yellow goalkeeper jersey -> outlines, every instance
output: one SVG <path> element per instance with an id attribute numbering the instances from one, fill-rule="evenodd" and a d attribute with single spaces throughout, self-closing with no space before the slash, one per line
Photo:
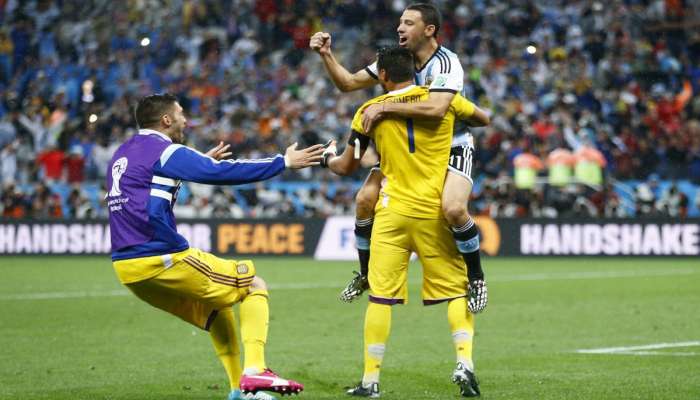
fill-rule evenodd
<path id="1" fill-rule="evenodd" d="M 475 110 L 475 105 L 457 93 L 454 97 L 446 114 L 442 119 L 416 119 L 396 117 L 386 118 L 380 121 L 368 135 L 362 128 L 362 112 L 368 105 L 384 102 L 394 102 L 409 103 L 423 101 L 428 98 L 428 87 L 411 85 L 411 86 L 376 97 L 363 104 L 355 113 L 352 123 L 352 130 L 373 139 L 380 157 L 380 167 L 387 180 L 384 186 L 377 206 L 389 208 L 402 215 L 419 218 L 441 218 L 441 197 L 448 164 L 455 119 L 462 120 L 472 116 Z"/>

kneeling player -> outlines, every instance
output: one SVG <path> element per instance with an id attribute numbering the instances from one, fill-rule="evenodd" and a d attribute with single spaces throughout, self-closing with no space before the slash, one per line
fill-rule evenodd
<path id="1" fill-rule="evenodd" d="M 318 164 L 323 150 L 319 145 L 296 151 L 296 144 L 289 147 L 284 155 L 258 160 L 217 160 L 231 154 L 226 152 L 227 147 L 221 144 L 205 155 L 183 145 L 186 122 L 182 108 L 173 95 L 150 95 L 139 101 L 135 112 L 140 131 L 117 149 L 110 163 L 110 173 L 107 178 L 109 215 L 113 265 L 118 277 L 137 297 L 202 329 L 209 331 L 216 351 L 228 375 L 231 390 L 227 399 L 275 399 L 262 391 L 282 393 L 299 393 L 304 386 L 294 381 L 281 378 L 266 367 L 264 353 L 269 319 L 268 294 L 265 282 L 255 275 L 255 267 L 251 261 L 225 260 L 189 246 L 187 240 L 178 233 L 172 209 L 182 180 L 210 184 L 239 184 L 264 180 L 279 174 L 286 168 L 301 168 Z M 240 365 L 240 351 L 232 305 L 240 303 L 241 336 L 245 353 L 244 369 Z"/>

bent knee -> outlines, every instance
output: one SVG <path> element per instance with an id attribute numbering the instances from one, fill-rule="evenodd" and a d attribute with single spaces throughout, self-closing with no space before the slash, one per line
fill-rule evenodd
<path id="1" fill-rule="evenodd" d="M 379 191 L 372 188 L 368 188 L 364 187 L 356 194 L 356 206 L 358 214 L 371 214 L 377 201 Z"/>
<path id="2" fill-rule="evenodd" d="M 467 209 L 467 202 L 450 202 L 442 205 L 443 214 L 448 222 L 449 223 L 454 226 L 463 224 L 467 219 L 469 217 Z"/>
<path id="3" fill-rule="evenodd" d="M 263 290 L 267 290 L 267 286 L 265 281 L 261 278 L 259 276 L 255 276 L 251 284 L 250 289 L 251 293 L 252 291 Z"/>

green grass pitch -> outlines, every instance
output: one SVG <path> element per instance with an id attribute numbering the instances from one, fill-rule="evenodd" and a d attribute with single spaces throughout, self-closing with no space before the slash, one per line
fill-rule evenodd
<path id="1" fill-rule="evenodd" d="M 599 258 L 583 259 L 547 258 L 517 259 L 490 258 L 485 260 L 490 296 L 487 311 L 476 318 L 475 359 L 484 399 L 700 399 L 700 262 L 696 260 Z M 32 400 L 37 399 L 225 399 L 228 389 L 224 372 L 215 356 L 207 334 L 137 300 L 118 284 L 107 257 L 0 257 L 0 399 Z M 257 258 L 258 273 L 271 285 L 271 316 L 267 360 L 270 367 L 307 385 L 299 399 L 345 399 L 343 388 L 360 380 L 362 369 L 362 329 L 366 298 L 350 306 L 337 301 L 337 294 L 350 277 L 353 262 L 318 262 L 307 258 Z M 414 264 L 410 276 L 410 303 L 394 308 L 393 325 L 383 369 L 381 386 L 383 399 L 458 399 L 457 389 L 450 381 L 454 358 L 444 305 L 422 307 L 419 296 L 420 267 Z M 617 348 L 622 350 L 583 355 L 575 350 Z M 676 347 L 648 346 L 665 343 Z"/>

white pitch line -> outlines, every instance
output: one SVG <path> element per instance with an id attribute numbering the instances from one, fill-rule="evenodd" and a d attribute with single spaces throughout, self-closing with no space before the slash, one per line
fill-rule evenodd
<path id="1" fill-rule="evenodd" d="M 636 346 L 615 347 L 591 349 L 582 349 L 576 350 L 577 353 L 588 354 L 608 354 L 617 353 L 634 352 L 642 350 L 655 350 L 668 348 L 691 347 L 700 346 L 700 341 L 690 341 L 686 342 L 666 343 L 659 343 L 646 345 Z"/>
<path id="2" fill-rule="evenodd" d="M 690 269 L 669 269 L 658 271 L 578 271 L 562 273 L 558 272 L 550 273 L 525 274 L 506 276 L 497 276 L 489 279 L 488 282 L 513 282 L 559 280 L 606 279 L 669 276 L 698 274 L 700 270 Z M 36 300 L 71 299 L 97 297 L 110 297 L 127 296 L 130 292 L 124 289 L 101 291 L 96 290 L 86 291 L 58 292 L 44 292 L 12 293 L 0 294 L 0 301 L 21 300 Z M 271 290 L 298 290 L 343 288 L 345 283 L 321 283 L 297 282 L 295 283 L 272 283 L 268 285 Z M 419 284 L 421 281 L 409 281 L 409 284 Z"/>
<path id="3" fill-rule="evenodd" d="M 632 351 L 628 352 L 611 353 L 611 354 L 622 355 L 626 355 L 649 356 L 686 356 L 684 357 L 691 356 L 695 356 L 700 355 L 700 353 L 692 352 L 671 352 L 649 351 Z"/>
<path id="4" fill-rule="evenodd" d="M 667 269 L 669 270 L 649 271 L 590 271 L 562 272 L 516 275 L 505 277 L 496 277 L 487 281 L 496 282 L 538 281 L 550 280 L 570 280 L 593 279 L 612 279 L 617 278 L 640 277 L 675 276 L 676 275 L 690 275 L 700 272 L 700 270 L 688 269 Z"/>
<path id="5" fill-rule="evenodd" d="M 0 300 L 37 300 L 60 299 L 85 298 L 92 297 L 104 297 L 125 296 L 129 294 L 128 290 L 121 289 L 119 290 L 97 291 L 84 291 L 62 292 L 45 292 L 23 293 L 0 295 Z"/>

